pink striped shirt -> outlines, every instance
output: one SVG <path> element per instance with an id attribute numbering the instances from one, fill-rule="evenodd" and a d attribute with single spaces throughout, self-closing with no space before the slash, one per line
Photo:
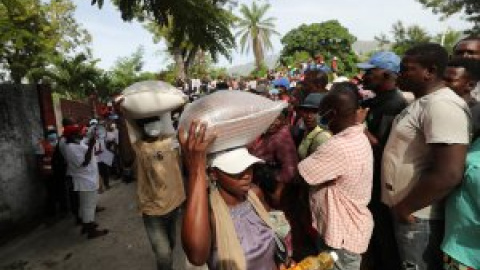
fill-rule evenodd
<path id="1" fill-rule="evenodd" d="M 358 125 L 349 128 L 335 135 L 328 141 L 322 145 L 309 157 L 299 164 L 299 170 L 304 179 L 311 185 L 310 198 L 313 220 L 313 224 L 322 236 L 326 244 L 333 248 L 346 250 L 359 254 L 366 252 L 373 228 L 373 220 L 367 205 L 370 201 L 373 177 L 373 158 L 371 146 L 365 134 L 363 125 Z"/>

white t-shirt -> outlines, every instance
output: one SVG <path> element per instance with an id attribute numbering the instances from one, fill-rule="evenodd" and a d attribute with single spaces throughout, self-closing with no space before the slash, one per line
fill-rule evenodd
<path id="1" fill-rule="evenodd" d="M 74 188 L 75 191 L 94 191 L 98 190 L 99 186 L 99 180 L 98 167 L 96 157 L 92 154 L 92 158 L 87 166 L 81 166 L 85 159 L 85 155 L 88 149 L 88 146 L 82 142 L 80 144 L 70 143 L 66 144 L 65 149 L 65 158 L 68 164 L 68 168 L 70 169 L 70 176 L 73 178 Z"/>
<path id="2" fill-rule="evenodd" d="M 97 160 L 98 162 L 102 162 L 110 166 L 112 165 L 114 157 L 114 155 L 111 151 L 107 149 L 106 144 L 107 138 L 103 139 L 97 139 L 94 151 L 95 153 L 99 152 L 97 156 Z"/>
<path id="3" fill-rule="evenodd" d="M 382 162 L 382 201 L 389 206 L 393 206 L 403 200 L 420 179 L 423 173 L 431 167 L 433 160 L 431 154 L 432 144 L 469 144 L 472 129 L 470 111 L 465 101 L 449 88 L 444 88 L 415 100 L 395 118 L 389 138 L 384 151 Z M 424 219 L 443 219 L 442 203 L 437 203 L 417 211 L 412 215 Z"/>

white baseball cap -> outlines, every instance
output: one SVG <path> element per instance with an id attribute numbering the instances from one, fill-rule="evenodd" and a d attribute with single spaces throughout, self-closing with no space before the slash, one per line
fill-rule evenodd
<path id="1" fill-rule="evenodd" d="M 238 174 L 244 171 L 252 165 L 256 163 L 263 163 L 264 161 L 250 154 L 246 148 L 242 147 L 243 148 L 238 148 L 219 152 L 212 154 L 209 160 L 209 166 L 213 168 L 217 168 L 222 171 L 229 174 Z"/>

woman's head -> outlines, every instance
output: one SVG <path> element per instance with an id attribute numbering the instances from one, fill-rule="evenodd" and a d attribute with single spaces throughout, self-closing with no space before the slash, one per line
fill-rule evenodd
<path id="1" fill-rule="evenodd" d="M 263 162 L 262 160 L 249 154 L 247 148 L 236 148 L 238 149 L 229 150 L 213 154 L 209 159 L 209 170 L 211 178 L 215 181 L 220 188 L 232 195 L 236 197 L 244 197 L 248 192 L 252 182 L 253 170 L 252 165 Z"/>

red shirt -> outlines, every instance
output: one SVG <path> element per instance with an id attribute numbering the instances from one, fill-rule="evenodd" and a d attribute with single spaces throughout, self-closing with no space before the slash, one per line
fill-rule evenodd
<path id="1" fill-rule="evenodd" d="M 271 135 L 266 135 L 259 138 L 249 149 L 250 153 L 255 156 L 262 159 L 268 163 L 273 162 L 278 164 L 281 169 L 278 173 L 276 179 L 279 182 L 287 183 L 292 181 L 297 169 L 298 159 L 297 151 L 288 126 L 287 124 L 275 133 Z"/>

